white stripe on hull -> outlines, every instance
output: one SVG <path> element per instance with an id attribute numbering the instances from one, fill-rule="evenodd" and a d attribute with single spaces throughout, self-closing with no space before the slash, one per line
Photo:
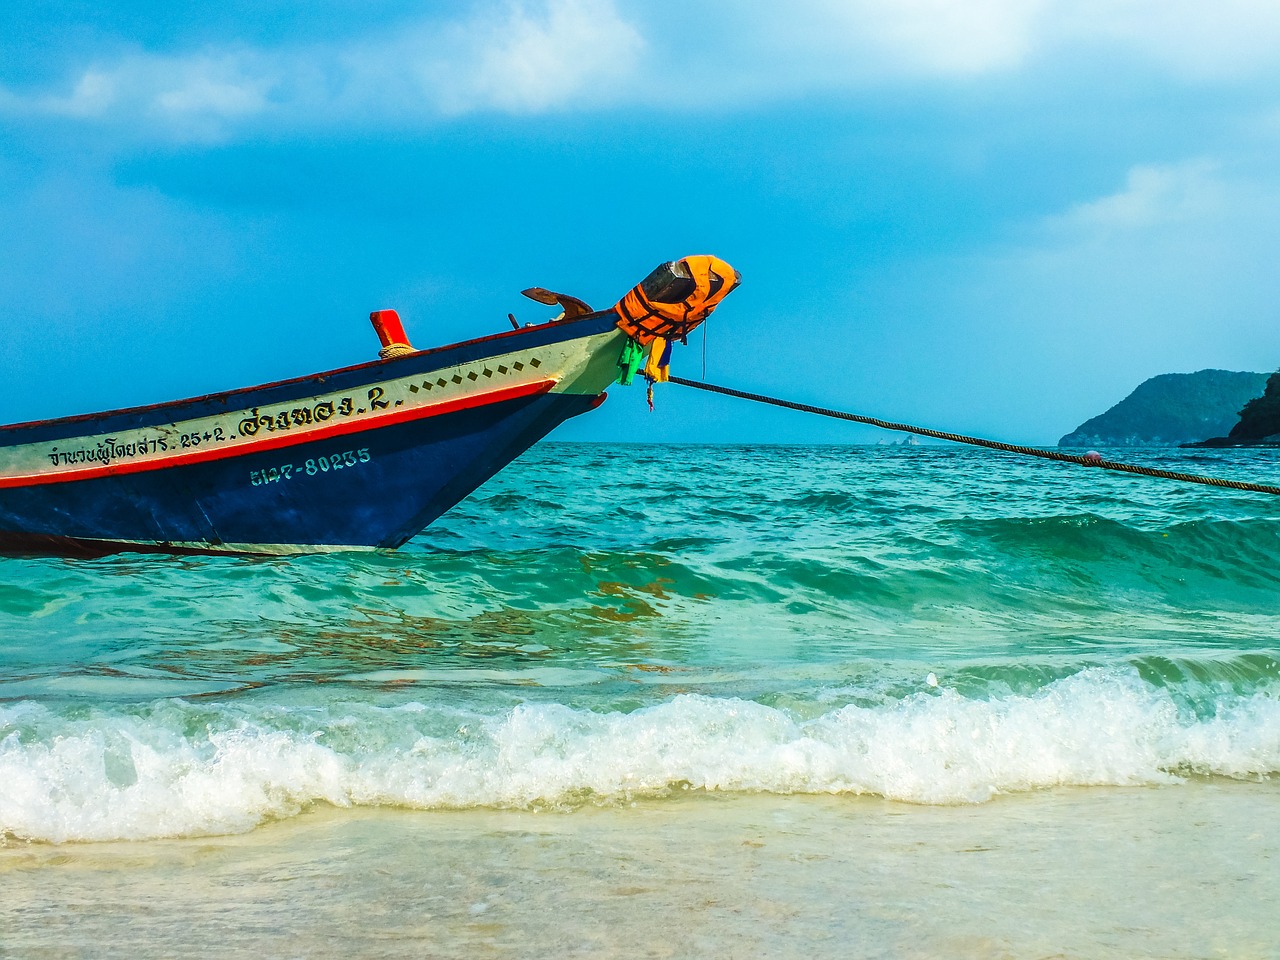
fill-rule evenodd
<path id="1" fill-rule="evenodd" d="M 212 449 L 228 457 L 252 452 L 254 447 L 287 435 L 292 443 L 307 442 L 308 434 L 324 435 L 338 423 L 349 424 L 352 431 L 375 427 L 392 412 L 403 413 L 449 405 L 492 392 L 555 380 L 549 392 L 594 395 L 604 390 L 617 372 L 610 342 L 620 349 L 626 335 L 612 331 L 490 357 L 421 374 L 379 381 L 357 391 L 319 393 L 280 406 L 256 407 L 145 428 L 0 448 L 0 480 L 29 477 L 48 478 L 118 464 L 163 466 Z"/>

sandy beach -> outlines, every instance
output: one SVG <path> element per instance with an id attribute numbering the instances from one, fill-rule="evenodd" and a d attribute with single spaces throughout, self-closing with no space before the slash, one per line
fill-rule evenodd
<path id="1" fill-rule="evenodd" d="M 1275 957 L 1280 939 L 1280 920 L 1269 906 L 1280 901 L 1280 837 L 1271 825 L 1280 795 L 1278 784 L 1211 781 L 1162 788 L 1074 789 L 999 798 L 982 805 L 930 807 L 851 797 L 700 796 L 562 813 L 480 811 L 453 813 L 324 808 L 238 836 L 129 843 L 52 845 L 9 842 L 0 852 L 0 952 L 9 957 L 541 957 L 1169 957 Z"/>

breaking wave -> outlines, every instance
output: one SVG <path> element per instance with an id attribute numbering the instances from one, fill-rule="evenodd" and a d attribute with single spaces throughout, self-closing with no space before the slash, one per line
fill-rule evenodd
<path id="1" fill-rule="evenodd" d="M 163 700 L 132 707 L 52 707 L 25 700 L 0 709 L 0 836 L 39 841 L 136 839 L 244 832 L 267 820 L 290 817 L 315 804 L 392 806 L 429 810 L 482 807 L 567 809 L 698 791 L 871 795 L 920 804 L 973 804 L 1000 794 L 1064 785 L 1145 785 L 1203 776 L 1258 779 L 1280 772 L 1280 708 L 1273 659 L 1224 665 L 1180 665 L 1159 658 L 1134 664 L 1087 668 L 1018 693 L 1004 680 L 923 677 L 913 692 L 897 696 L 833 689 L 799 706 L 689 693 L 631 711 L 582 709 L 559 703 L 527 703 L 495 710 L 410 702 L 384 706 L 355 699 L 303 706 Z"/>
<path id="2" fill-rule="evenodd" d="M 320 804 L 423 808 L 577 808 L 705 791 L 869 795 L 918 804 L 953 804 L 1062 785 L 1145 785 L 1192 777 L 1269 778 L 1280 770 L 1280 501 L 937 448 L 699 447 L 540 445 L 396 554 L 255 559 L 220 557 L 3 558 L 0 593 L 0 840 L 68 841 L 184 836 L 244 831 Z M 1280 469 L 1274 454 L 1214 455 L 1204 471 L 1267 481 Z M 1182 452 L 1149 453 L 1156 465 L 1180 470 Z"/>

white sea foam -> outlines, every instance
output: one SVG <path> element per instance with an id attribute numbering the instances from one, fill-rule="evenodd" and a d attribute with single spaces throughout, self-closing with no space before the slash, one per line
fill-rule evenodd
<path id="1" fill-rule="evenodd" d="M 1035 694 L 969 700 L 943 685 L 882 707 L 847 705 L 808 721 L 752 701 L 688 695 L 632 712 L 600 713 L 553 704 L 529 704 L 487 715 L 418 704 L 385 707 L 353 702 L 291 708 L 162 701 L 140 709 L 63 713 L 29 702 L 0 708 L 0 835 L 47 841 L 130 839 L 246 831 L 266 819 L 291 816 L 311 802 L 424 808 L 570 806 L 592 800 L 608 802 L 681 790 L 872 794 L 915 803 L 969 803 L 1008 792 L 1064 785 L 1165 784 L 1187 774 L 1253 778 L 1280 772 L 1280 700 L 1268 692 L 1220 696 L 1210 716 L 1197 716 L 1177 703 L 1168 690 L 1147 684 L 1130 668 L 1094 668 L 1050 684 Z"/>

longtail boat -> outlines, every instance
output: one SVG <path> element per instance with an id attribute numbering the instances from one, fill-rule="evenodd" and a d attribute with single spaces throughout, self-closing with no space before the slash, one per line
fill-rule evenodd
<path id="1" fill-rule="evenodd" d="M 609 310 L 595 311 L 579 299 L 534 287 L 524 294 L 564 310 L 558 318 L 471 340 L 424 350 L 413 349 L 394 310 L 376 310 L 370 317 L 383 345 L 378 360 L 303 377 L 168 403 L 0 427 L 0 553 L 98 555 L 124 551 L 277 554 L 398 548 L 565 420 L 599 406 L 613 381 L 629 382 L 640 363 L 661 380 L 664 350 L 696 328 L 740 281 L 736 270 L 714 257 L 698 256 L 662 264 Z"/>

